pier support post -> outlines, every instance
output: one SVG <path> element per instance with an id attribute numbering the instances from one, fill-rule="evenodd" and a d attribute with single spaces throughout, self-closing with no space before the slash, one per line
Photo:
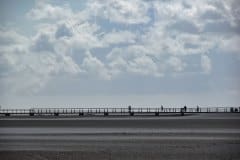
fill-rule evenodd
<path id="1" fill-rule="evenodd" d="M 104 116 L 108 116 L 110 114 L 108 112 L 104 112 Z"/>
<path id="2" fill-rule="evenodd" d="M 5 113 L 5 116 L 10 116 L 10 113 Z"/>
<path id="3" fill-rule="evenodd" d="M 79 112 L 79 116 L 84 116 L 84 113 L 83 112 Z"/>
<path id="4" fill-rule="evenodd" d="M 184 112 L 181 112 L 181 116 L 184 116 Z"/>
<path id="5" fill-rule="evenodd" d="M 54 116 L 59 116 L 59 113 L 54 113 Z"/>
<path id="6" fill-rule="evenodd" d="M 130 116 L 134 116 L 134 112 L 130 112 Z"/>
<path id="7" fill-rule="evenodd" d="M 34 113 L 29 113 L 29 116 L 34 116 Z"/>
<path id="8" fill-rule="evenodd" d="M 184 116 L 185 108 L 181 108 L 181 111 L 180 109 L 181 116 Z"/>
<path id="9" fill-rule="evenodd" d="M 159 112 L 155 112 L 155 116 L 159 116 Z"/>

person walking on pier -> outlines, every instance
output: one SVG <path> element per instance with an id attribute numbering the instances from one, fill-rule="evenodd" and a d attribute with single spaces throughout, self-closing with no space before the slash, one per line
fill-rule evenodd
<path id="1" fill-rule="evenodd" d="M 134 111 L 132 111 L 131 106 L 128 106 L 128 111 L 130 116 L 133 116 L 134 115 Z"/>
<path id="2" fill-rule="evenodd" d="M 197 108 L 196 111 L 199 112 L 200 110 L 199 106 L 197 104 Z"/>
<path id="3" fill-rule="evenodd" d="M 131 113 L 131 105 L 129 105 L 128 108 L 128 112 Z"/>
<path id="4" fill-rule="evenodd" d="M 187 106 L 185 104 L 184 108 L 184 112 L 188 111 L 187 110 Z"/>
<path id="5" fill-rule="evenodd" d="M 161 111 L 163 111 L 163 105 L 161 105 Z"/>

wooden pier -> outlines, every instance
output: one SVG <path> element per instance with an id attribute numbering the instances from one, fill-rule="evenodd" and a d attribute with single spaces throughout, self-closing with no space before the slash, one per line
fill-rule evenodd
<path id="1" fill-rule="evenodd" d="M 184 115 L 190 113 L 240 113 L 240 107 L 201 107 L 189 108 L 185 107 L 179 108 L 167 108 L 160 106 L 162 107 L 134 107 L 128 106 L 130 107 L 120 108 L 42 108 L 20 109 L 0 109 L 0 116 L 15 116 L 19 115 L 38 116 L 62 116 L 66 115 L 79 116 L 135 116 L 140 115 L 158 116 L 166 114 L 177 114 Z"/>

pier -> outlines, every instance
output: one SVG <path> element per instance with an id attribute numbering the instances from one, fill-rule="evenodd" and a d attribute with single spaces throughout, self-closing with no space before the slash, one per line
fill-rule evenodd
<path id="1" fill-rule="evenodd" d="M 66 115 L 73 116 L 142 116 L 140 115 L 158 116 L 166 114 L 179 114 L 183 116 L 186 114 L 197 113 L 240 113 L 240 107 L 203 107 L 187 108 L 186 106 L 181 108 L 166 108 L 162 106 L 160 107 L 134 107 L 128 106 L 130 107 L 120 108 L 114 108 L 108 107 L 100 108 L 42 108 L 20 109 L 0 109 L 0 116 L 15 116 L 19 115 L 38 116 L 68 116 Z"/>

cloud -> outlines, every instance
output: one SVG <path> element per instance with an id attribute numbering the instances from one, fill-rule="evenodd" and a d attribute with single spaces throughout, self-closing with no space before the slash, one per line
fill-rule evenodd
<path id="1" fill-rule="evenodd" d="M 234 53 L 240 55 L 240 47 L 239 43 L 240 41 L 240 37 L 236 35 L 232 36 L 228 36 L 224 37 L 221 39 L 221 43 L 219 45 L 219 50 L 220 52 L 229 53 Z"/>
<path id="2" fill-rule="evenodd" d="M 94 48 L 99 47 L 103 47 L 103 43 L 100 39 L 100 37 L 98 34 L 99 29 L 100 29 L 98 25 L 96 24 L 92 24 L 88 22 L 85 22 L 78 25 L 77 22 L 77 21 L 67 25 L 70 30 L 71 27 L 73 35 L 69 40 L 65 40 L 68 41 L 70 43 L 69 45 L 74 48 L 76 47 L 88 50 Z M 73 24 L 75 26 L 69 26 L 69 25 Z M 75 25 L 76 23 L 76 27 Z"/>
<path id="3" fill-rule="evenodd" d="M 50 36 L 46 34 L 38 34 L 30 44 L 30 40 L 26 37 L 13 31 L 7 31 L 4 33 L 12 33 L 11 38 L 10 36 L 8 42 L 1 43 L 0 54 L 0 63 L 1 69 L 0 75 L 2 84 L 5 84 L 5 93 L 26 94 L 31 94 L 37 92 L 42 89 L 49 80 L 55 75 L 63 74 L 74 75 L 82 72 L 78 65 L 74 62 L 72 58 L 67 55 L 63 54 L 54 54 L 54 50 L 52 46 L 53 42 L 49 43 Z M 0 41 L 6 40 L 5 34 L 0 34 Z"/>
<path id="4" fill-rule="evenodd" d="M 186 66 L 186 63 L 182 62 L 182 60 L 176 57 L 172 57 L 174 56 L 170 57 L 167 61 L 167 63 L 168 63 L 170 67 L 172 67 L 174 71 L 179 72 L 183 71 Z"/>
<path id="5" fill-rule="evenodd" d="M 104 35 L 103 39 L 102 40 L 105 45 L 120 44 L 124 43 L 127 44 L 132 44 L 136 42 L 136 35 L 133 33 L 129 31 L 114 31 L 110 32 Z"/>
<path id="6" fill-rule="evenodd" d="M 71 37 L 72 36 L 72 32 L 71 31 L 65 24 L 60 24 L 62 25 L 59 25 L 55 34 L 55 38 L 57 39 L 63 37 Z"/>
<path id="7" fill-rule="evenodd" d="M 145 1 L 141 0 L 134 0 L 130 1 L 126 0 L 111 0 L 103 2 L 94 0 L 95 1 L 89 1 L 87 5 L 89 9 L 89 13 L 90 11 L 94 17 L 95 16 L 103 18 L 109 20 L 110 22 L 128 24 L 136 24 L 147 23 L 151 20 L 147 13 L 150 6 L 148 5 L 150 4 Z"/>
<path id="8" fill-rule="evenodd" d="M 114 48 L 107 56 L 108 61 L 109 59 L 109 65 L 114 76 L 115 75 L 116 76 L 121 73 L 123 74 L 124 72 L 138 75 L 142 75 L 146 76 L 146 75 L 158 77 L 162 76 L 162 74 L 160 68 L 156 62 L 152 59 L 153 58 L 146 55 L 146 54 L 142 52 L 138 52 L 138 51 L 130 47 L 128 48 Z"/>
<path id="9" fill-rule="evenodd" d="M 157 64 L 149 57 L 147 56 L 140 56 L 142 57 L 137 57 L 131 61 L 127 62 L 129 63 L 128 68 L 127 67 L 128 72 L 132 73 L 136 73 L 140 75 L 152 75 L 158 77 L 162 76 L 163 75 L 159 73 Z"/>
<path id="10" fill-rule="evenodd" d="M 92 55 L 89 51 L 85 53 L 86 55 L 86 57 L 84 58 L 82 63 L 81 66 L 85 72 L 86 75 L 88 75 L 96 77 L 97 74 L 97 78 L 105 80 L 110 80 L 111 78 L 111 76 L 108 71 L 105 65 L 96 57 L 92 56 Z"/>
<path id="11" fill-rule="evenodd" d="M 206 52 L 210 49 L 216 46 L 220 41 L 218 37 L 213 35 L 210 36 L 206 34 L 194 34 L 177 31 L 179 32 L 176 32 L 166 27 L 162 27 L 162 25 L 158 23 L 151 27 L 150 27 L 148 31 L 144 34 L 142 36 L 142 45 L 144 46 L 145 50 L 149 54 L 157 56 L 170 55 L 175 55 L 182 56 L 196 54 L 201 54 Z"/>
<path id="12" fill-rule="evenodd" d="M 201 19 L 210 20 L 214 21 L 219 20 L 223 18 L 221 12 L 220 12 L 216 10 L 208 10 L 201 15 Z"/>
<path id="13" fill-rule="evenodd" d="M 49 34 L 45 33 L 40 33 L 35 37 L 34 37 L 32 46 L 31 47 L 33 51 L 38 52 L 52 52 L 54 51 L 53 40 L 51 40 L 51 38 Z"/>
<path id="14" fill-rule="evenodd" d="M 27 42 L 28 40 L 29 39 L 17 33 L 16 31 L 12 30 L 8 30 L 4 29 L 6 30 L 0 30 L 0 47 L 10 45 L 20 44 L 29 43 Z"/>
<path id="15" fill-rule="evenodd" d="M 187 33 L 194 33 L 192 34 L 196 33 L 195 34 L 199 32 L 197 27 L 192 23 L 188 21 L 184 20 L 180 20 L 182 21 L 178 21 L 173 24 L 172 23 L 169 27 L 170 30 L 176 30 L 182 33 L 186 32 Z"/>
<path id="16" fill-rule="evenodd" d="M 220 21 L 218 22 L 210 22 L 206 24 L 203 30 L 204 32 L 209 33 L 207 32 L 218 34 L 216 33 L 227 34 L 225 35 L 230 34 L 240 34 L 240 30 L 238 25 L 238 27 L 232 27 L 230 23 L 227 21 Z"/>
<path id="17" fill-rule="evenodd" d="M 51 19 L 56 20 L 67 18 L 69 18 L 72 14 L 72 12 L 68 5 L 67 7 L 66 4 L 64 7 L 54 6 L 50 4 L 46 1 L 38 1 L 37 3 L 36 1 L 36 6 L 27 13 L 27 17 L 33 20 L 47 20 Z"/>
<path id="18" fill-rule="evenodd" d="M 209 0 L 204 0 L 196 2 L 182 0 L 160 1 L 156 1 L 134 0 L 130 1 L 124 0 L 111 0 L 107 1 L 89 0 L 91 1 L 81 2 L 81 7 L 77 9 L 73 9 L 73 4 L 63 2 L 55 3 L 52 1 L 44 1 L 36 2 L 35 6 L 26 14 L 27 18 L 26 20 L 31 22 L 33 26 L 27 26 L 34 31 L 30 35 L 16 29 L 0 29 L 0 67 L 1 65 L 0 73 L 1 79 L 15 90 L 14 92 L 23 92 L 25 87 L 29 92 L 37 92 L 43 88 L 55 76 L 76 76 L 82 78 L 87 77 L 92 79 L 111 80 L 130 75 L 140 75 L 144 77 L 151 77 L 160 78 L 176 73 L 183 74 L 189 70 L 197 74 L 202 72 L 206 73 L 210 76 L 213 69 L 211 64 L 210 55 L 218 53 L 239 53 L 239 28 L 240 20 L 238 14 L 240 9 L 239 2 L 235 0 L 223 1 L 217 0 L 213 1 Z M 18 85 L 24 82 L 24 85 Z"/>
<path id="19" fill-rule="evenodd" d="M 201 58 L 201 65 L 204 73 L 209 74 L 211 71 L 212 67 L 210 58 L 206 55 L 202 55 Z"/>

